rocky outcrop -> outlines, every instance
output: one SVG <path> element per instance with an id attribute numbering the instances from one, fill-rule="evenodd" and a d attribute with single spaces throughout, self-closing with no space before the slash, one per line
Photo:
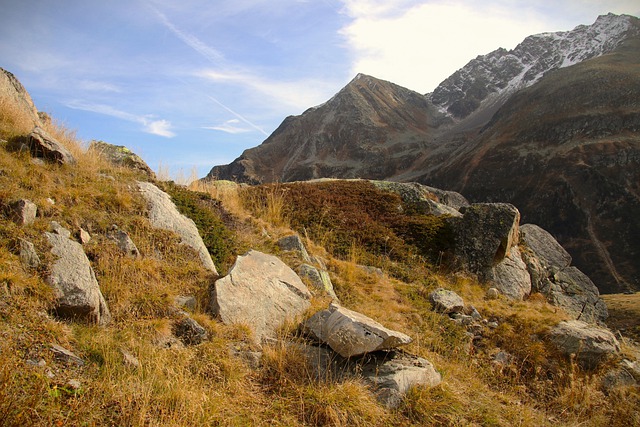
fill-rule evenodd
<path id="1" fill-rule="evenodd" d="M 301 264 L 298 268 L 298 273 L 301 278 L 306 280 L 315 288 L 323 291 L 333 299 L 336 300 L 338 299 L 336 295 L 329 275 L 326 270 L 320 269 L 308 264 Z"/>
<path id="2" fill-rule="evenodd" d="M 43 129 L 39 127 L 35 127 L 30 134 L 26 137 L 25 144 L 33 157 L 42 159 L 54 163 L 63 164 L 75 164 L 76 160 L 69 150 Z"/>
<path id="3" fill-rule="evenodd" d="M 388 329 L 372 319 L 362 314 L 332 303 L 327 310 L 322 310 L 310 318 L 305 324 L 305 328 L 309 334 L 319 341 L 327 344 L 337 353 L 346 358 L 357 356 L 381 350 L 393 349 L 411 342 L 411 338 L 403 333 Z"/>
<path id="4" fill-rule="evenodd" d="M 138 182 L 138 187 L 142 195 L 147 201 L 149 208 L 149 218 L 151 223 L 154 227 L 174 232 L 182 238 L 182 242 L 195 250 L 198 254 L 205 268 L 217 274 L 217 270 L 209 253 L 202 239 L 194 222 L 179 212 L 168 194 L 164 192 L 149 182 Z"/>
<path id="5" fill-rule="evenodd" d="M 296 234 L 287 236 L 280 238 L 277 243 L 281 250 L 285 251 L 289 251 L 297 253 L 302 260 L 307 263 L 311 262 L 309 255 L 300 237 Z"/>
<path id="6" fill-rule="evenodd" d="M 274 338 L 278 328 L 282 326 L 284 322 L 302 314 L 310 305 L 311 294 L 299 277 L 277 257 L 252 250 L 246 254 L 238 257 L 235 263 L 230 270 L 228 275 L 216 281 L 211 293 L 211 310 L 215 316 L 225 323 L 232 324 L 245 324 L 253 331 L 255 340 L 259 343 L 265 338 Z"/>
<path id="7" fill-rule="evenodd" d="M 101 325 L 109 323 L 111 316 L 106 302 L 101 292 L 93 270 L 80 244 L 69 239 L 71 233 L 64 228 L 56 227 L 59 231 L 55 233 L 46 232 L 45 236 L 52 247 L 51 252 L 56 258 L 49 270 L 47 281 L 53 288 L 56 299 L 55 311 L 58 316 L 65 318 L 78 319 Z"/>
<path id="8" fill-rule="evenodd" d="M 125 167 L 142 172 L 146 177 L 154 178 L 155 174 L 142 158 L 124 146 L 113 145 L 102 141 L 97 141 L 95 140 L 90 142 L 89 150 L 97 152 L 115 165 Z"/>
<path id="9" fill-rule="evenodd" d="M 436 216 L 441 216 L 445 215 L 457 217 L 463 216 L 459 211 L 461 207 L 469 205 L 468 201 L 460 194 L 455 192 L 442 190 L 417 183 L 406 183 L 386 181 L 378 181 L 374 180 L 370 182 L 379 189 L 393 192 L 399 195 L 407 205 L 416 207 L 419 211 Z"/>
<path id="10" fill-rule="evenodd" d="M 562 321 L 549 332 L 549 340 L 557 349 L 561 353 L 567 356 L 574 355 L 578 363 L 586 369 L 593 369 L 605 362 L 614 354 L 620 352 L 620 345 L 611 331 L 603 327 L 594 326 L 578 320 Z"/>
<path id="11" fill-rule="evenodd" d="M 553 237 L 550 233 L 535 225 L 526 224 L 521 227 L 522 241 L 524 246 L 523 257 L 526 263 L 531 279 L 533 291 L 542 293 L 550 303 L 561 307 L 575 318 L 587 322 L 594 323 L 603 322 L 608 316 L 606 305 L 600 298 L 598 289 L 590 279 L 576 267 L 570 266 L 571 257 Z"/>
<path id="12" fill-rule="evenodd" d="M 16 113 L 30 121 L 31 127 L 36 126 L 40 124 L 40 120 L 38 116 L 38 112 L 29 94 L 24 87 L 13 74 L 1 68 L 0 69 L 0 99 L 3 104 L 5 102 L 12 105 L 17 109 Z"/>
<path id="13" fill-rule="evenodd" d="M 520 213 L 513 205 L 502 203 L 479 203 L 460 208 L 462 218 L 451 218 L 450 222 L 454 230 L 454 244 L 453 253 L 456 260 L 465 270 L 478 274 L 484 280 L 490 273 L 491 269 L 499 263 L 506 257 L 510 255 L 512 248 L 518 244 L 518 233 L 520 217 Z"/>

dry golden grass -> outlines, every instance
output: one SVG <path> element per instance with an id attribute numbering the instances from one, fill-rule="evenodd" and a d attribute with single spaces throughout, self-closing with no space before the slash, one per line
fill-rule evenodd
<path id="1" fill-rule="evenodd" d="M 16 136 L 28 134 L 33 128 L 35 124 L 33 118 L 27 113 L 11 98 L 4 96 L 0 96 L 0 139 L 9 139 Z"/>

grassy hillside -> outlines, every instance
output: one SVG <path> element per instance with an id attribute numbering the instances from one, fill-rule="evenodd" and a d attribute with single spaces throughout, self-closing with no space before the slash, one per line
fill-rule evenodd
<path id="1" fill-rule="evenodd" d="M 156 183 L 169 193 L 182 211 L 194 219 L 222 275 L 227 272 L 235 256 L 251 248 L 275 254 L 294 267 L 299 261 L 277 249 L 276 239 L 295 230 L 302 234 L 312 255 L 324 258 L 342 303 L 414 338 L 406 350 L 429 359 L 443 375 L 443 384 L 433 388 L 413 388 L 400 407 L 391 411 L 378 404 L 371 390 L 358 380 L 316 380 L 297 347 L 284 344 L 302 339 L 294 326 L 282 328 L 282 341 L 257 348 L 247 327 L 223 325 L 209 314 L 209 288 L 217 278 L 201 266 L 196 255 L 172 233 L 153 228 L 148 222 L 146 205 L 136 190 L 135 180 L 146 179 L 127 169 L 113 166 L 93 152 L 88 152 L 69 130 L 54 124 L 48 129 L 77 156 L 77 166 L 59 166 L 34 162 L 28 154 L 8 151 L 5 141 L 0 148 L 0 207 L 25 197 L 38 204 L 39 214 L 33 226 L 19 226 L 0 214 L 0 424 L 14 426 L 178 426 L 195 425 L 366 426 L 491 425 L 499 426 L 588 425 L 627 426 L 640 423 L 640 396 L 637 390 L 621 389 L 606 395 L 599 388 L 603 370 L 586 374 L 570 361 L 557 357 L 539 338 L 565 315 L 536 296 L 520 303 L 484 299 L 484 289 L 470 277 L 438 268 L 439 245 L 446 244 L 446 228 L 436 219 L 404 206 L 400 215 L 397 197 L 360 183 L 313 187 L 303 185 L 244 188 L 215 182 L 197 193 L 171 183 Z M 76 233 L 81 227 L 93 236 L 85 248 L 114 319 L 106 328 L 57 319 L 51 312 L 54 296 L 44 280 L 51 257 L 43 233 L 54 220 Z M 486 329 L 473 347 L 465 329 L 431 310 L 428 293 L 439 286 L 455 290 L 487 318 L 500 323 L 495 330 Z M 209 332 L 210 339 L 196 346 L 166 348 L 161 344 L 170 336 L 176 295 L 195 295 L 197 303 L 191 315 Z M 128 232 L 143 256 L 136 258 L 124 257 L 105 235 L 113 224 Z M 36 270 L 23 267 L 15 251 L 18 237 L 33 242 L 44 263 Z M 2 105 L 0 136 L 4 141 L 28 132 L 6 105 Z M 49 347 L 52 342 L 71 350 L 86 362 L 85 366 L 68 365 L 56 360 Z M 235 351 L 263 351 L 259 366 L 234 355 Z M 513 363 L 500 367 L 491 361 L 499 349 L 513 354 Z M 326 306 L 328 297 L 316 294 L 307 316 Z M 381 267 L 384 275 L 360 267 L 361 263 Z M 128 362 L 125 354 L 136 357 L 138 365 Z M 68 380 L 78 380 L 79 387 L 72 387 Z"/>

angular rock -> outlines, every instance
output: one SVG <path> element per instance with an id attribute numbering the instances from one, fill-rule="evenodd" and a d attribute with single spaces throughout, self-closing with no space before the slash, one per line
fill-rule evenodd
<path id="1" fill-rule="evenodd" d="M 184 308 L 191 311 L 195 310 L 195 309 L 197 305 L 197 301 L 195 297 L 193 296 L 176 296 L 174 300 L 175 305 L 179 308 Z"/>
<path id="2" fill-rule="evenodd" d="M 638 387 L 640 384 L 640 363 L 636 362 L 632 362 L 626 359 L 624 359 L 614 368 L 608 371 L 602 379 L 602 387 L 608 393 L 618 388 L 625 387 Z"/>
<path id="3" fill-rule="evenodd" d="M 309 263 L 311 262 L 309 255 L 301 239 L 298 235 L 289 235 L 291 236 L 286 236 L 278 240 L 278 245 L 282 250 L 286 251 L 290 251 L 297 252 L 303 260 L 304 262 Z"/>
<path id="4" fill-rule="evenodd" d="M 151 178 L 155 178 L 155 175 L 151 168 L 145 163 L 143 159 L 124 146 L 113 145 L 102 141 L 97 141 L 95 140 L 90 142 L 89 150 L 94 151 L 99 153 L 112 163 L 118 166 L 122 166 L 139 171 Z"/>
<path id="5" fill-rule="evenodd" d="M 518 244 L 518 228 L 520 217 L 520 213 L 513 205 L 504 203 L 480 203 L 461 207 L 462 218 L 453 218 L 449 219 L 454 231 L 454 245 L 453 252 L 454 256 L 461 266 L 469 271 L 483 276 L 493 267 L 510 254 L 512 248 Z"/>
<path id="6" fill-rule="evenodd" d="M 137 182 L 138 186 L 142 195 L 147 201 L 149 205 L 149 218 L 151 223 L 154 227 L 175 232 L 182 238 L 182 242 L 193 248 L 198 254 L 204 266 L 208 269 L 217 274 L 217 270 L 193 220 L 181 214 L 171 200 L 170 196 L 152 184 L 147 182 Z"/>
<path id="7" fill-rule="evenodd" d="M 178 338 L 186 345 L 197 345 L 208 339 L 209 334 L 197 321 L 185 315 L 183 318 L 175 322 L 173 326 L 173 333 Z"/>
<path id="8" fill-rule="evenodd" d="M 6 209 L 8 215 L 10 219 L 19 225 L 27 225 L 32 224 L 35 220 L 37 213 L 37 205 L 29 200 L 25 199 L 22 199 L 15 202 L 9 204 Z"/>
<path id="9" fill-rule="evenodd" d="M 331 303 L 328 310 L 324 310 L 311 317 L 306 323 L 306 328 L 312 331 L 316 338 L 327 344 L 337 353 L 346 358 L 357 356 L 381 350 L 393 349 L 411 342 L 411 338 L 403 333 L 388 329 L 372 319 L 359 313 Z"/>
<path id="10" fill-rule="evenodd" d="M 612 332 L 606 328 L 588 324 L 584 322 L 576 320 L 562 321 L 549 332 L 549 341 L 563 354 L 569 356 L 573 354 L 580 365 L 586 369 L 593 369 L 605 362 L 610 357 L 614 354 L 620 352 L 620 345 Z"/>
<path id="11" fill-rule="evenodd" d="M 41 158 L 47 161 L 63 164 L 75 164 L 76 161 L 73 155 L 60 143 L 43 129 L 39 127 L 35 127 L 26 139 L 28 146 L 32 156 L 37 158 Z"/>
<path id="12" fill-rule="evenodd" d="M 68 230 L 62 229 L 60 234 L 44 233 L 52 247 L 51 252 L 56 258 L 49 270 L 48 283 L 53 287 L 56 299 L 56 305 L 55 310 L 58 315 L 65 318 L 81 319 L 104 326 L 110 321 L 111 317 L 107 304 L 101 292 L 93 270 L 80 244 L 69 239 L 70 234 Z"/>
<path id="13" fill-rule="evenodd" d="M 442 378 L 429 361 L 423 358 L 406 354 L 402 354 L 390 360 L 386 360 L 381 363 L 375 361 L 364 365 L 362 369 L 363 378 L 377 389 L 377 395 L 379 400 L 388 408 L 392 408 L 397 407 L 408 390 L 414 386 L 420 386 L 433 387 L 441 383 Z"/>
<path id="14" fill-rule="evenodd" d="M 50 229 L 55 233 L 63 237 L 68 239 L 72 237 L 70 231 L 57 222 L 55 221 L 51 221 L 50 224 Z"/>
<path id="15" fill-rule="evenodd" d="M 531 292 L 531 277 L 526 265 L 522 259 L 517 246 L 511 249 L 510 254 L 497 264 L 489 273 L 488 278 L 499 291 L 510 299 L 520 301 L 527 297 Z"/>
<path id="16" fill-rule="evenodd" d="M 216 281 L 211 294 L 211 309 L 215 316 L 219 317 L 224 323 L 238 323 L 248 325 L 254 332 L 254 337 L 258 343 L 267 338 L 275 337 L 277 329 L 287 320 L 302 314 L 310 305 L 311 294 L 297 274 L 275 256 L 265 254 L 252 250 L 246 254 L 237 258 L 228 275 Z"/>
<path id="17" fill-rule="evenodd" d="M 78 232 L 78 238 L 81 244 L 88 244 L 91 240 L 91 235 L 85 230 L 81 228 L 80 228 Z"/>
<path id="18" fill-rule="evenodd" d="M 547 298 L 551 304 L 561 307 L 571 315 L 577 319 L 590 323 L 602 323 L 608 316 L 608 311 L 605 303 L 599 296 L 599 292 L 597 288 L 587 276 L 575 267 L 568 267 L 555 274 L 543 283 L 540 292 L 547 296 Z"/>
<path id="19" fill-rule="evenodd" d="M 69 350 L 63 347 L 56 344 L 50 344 L 51 351 L 54 353 L 54 357 L 58 360 L 68 364 L 75 364 L 82 367 L 85 363 L 84 361 Z"/>
<path id="20" fill-rule="evenodd" d="M 316 288 L 324 291 L 335 300 L 337 299 L 331 280 L 328 273 L 324 270 L 320 270 L 308 264 L 303 264 L 298 267 L 298 273 L 301 278 L 308 280 L 310 284 Z"/>
<path id="21" fill-rule="evenodd" d="M 25 268 L 30 269 L 35 269 L 39 267 L 41 261 L 35 249 L 34 245 L 30 242 L 26 240 L 22 239 L 18 239 L 18 243 L 19 257 L 22 264 Z"/>
<path id="22" fill-rule="evenodd" d="M 457 313 L 462 312 L 464 308 L 464 302 L 462 298 L 454 292 L 442 288 L 438 288 L 429 295 L 429 299 L 432 304 L 435 311 L 446 314 Z"/>
<path id="23" fill-rule="evenodd" d="M 570 255 L 556 240 L 549 232 L 534 224 L 525 224 L 520 227 L 520 241 L 531 250 L 534 254 L 541 262 L 542 266 L 546 269 L 551 269 L 560 270 L 567 267 L 571 264 L 572 259 Z"/>
<path id="24" fill-rule="evenodd" d="M 131 239 L 129 235 L 125 231 L 121 230 L 120 231 L 115 225 L 113 230 L 106 235 L 110 240 L 114 241 L 119 249 L 126 255 L 136 258 L 140 256 L 140 253 L 134 242 Z"/>
<path id="25" fill-rule="evenodd" d="M 467 201 L 461 194 L 450 191 L 446 191 L 427 186 L 417 183 L 409 183 L 386 181 L 371 181 L 371 183 L 380 189 L 393 192 L 399 195 L 405 203 L 415 206 L 426 213 L 437 216 L 447 215 L 457 217 L 463 216 L 458 210 L 460 207 L 469 205 Z"/>

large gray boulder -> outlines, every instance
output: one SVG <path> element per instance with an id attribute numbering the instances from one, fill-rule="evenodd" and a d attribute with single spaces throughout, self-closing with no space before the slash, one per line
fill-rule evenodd
<path id="1" fill-rule="evenodd" d="M 26 144 L 30 151 L 33 157 L 40 158 L 50 162 L 61 164 L 75 164 L 76 160 L 69 150 L 65 147 L 52 136 L 48 134 L 45 130 L 37 126 L 31 132 L 26 139 Z"/>
<path id="2" fill-rule="evenodd" d="M 563 269 L 570 266 L 572 259 L 570 255 L 556 240 L 550 233 L 538 226 L 533 224 L 525 224 L 520 227 L 520 241 L 524 246 L 523 259 L 528 266 L 531 275 L 533 290 L 537 291 L 546 278 Z"/>
<path id="3" fill-rule="evenodd" d="M 143 197 L 147 200 L 149 209 L 149 218 L 151 223 L 154 227 L 175 232 L 182 238 L 183 243 L 193 248 L 198 254 L 205 268 L 206 268 L 217 274 L 217 270 L 193 220 L 181 214 L 178 210 L 168 194 L 164 192 L 154 185 L 148 182 L 138 182 L 138 187 Z"/>
<path id="4" fill-rule="evenodd" d="M 100 141 L 92 140 L 88 149 L 91 151 L 97 152 L 113 164 L 139 171 L 148 176 L 153 178 L 155 175 L 151 168 L 146 164 L 142 158 L 124 146 L 115 145 Z"/>
<path id="5" fill-rule="evenodd" d="M 499 291 L 510 299 L 520 301 L 527 297 L 531 292 L 531 277 L 526 265 L 522 259 L 518 246 L 512 248 L 510 254 L 497 264 L 491 271 L 488 278 Z"/>
<path id="6" fill-rule="evenodd" d="M 56 258 L 49 270 L 47 281 L 53 287 L 56 300 L 55 312 L 59 317 L 83 320 L 101 325 L 105 325 L 112 319 L 106 302 L 102 294 L 93 270 L 80 244 L 69 239 L 70 232 L 58 226 L 60 233 L 45 232 L 45 236 L 52 247 L 51 252 Z"/>
<path id="7" fill-rule="evenodd" d="M 332 303 L 327 310 L 322 310 L 310 318 L 305 324 L 308 333 L 321 342 L 327 344 L 337 353 L 346 358 L 357 356 L 381 350 L 393 349 L 411 342 L 411 338 L 403 333 L 388 329 L 372 319 L 360 313 L 353 311 Z"/>
<path id="8" fill-rule="evenodd" d="M 274 338 L 277 331 L 288 319 L 292 319 L 304 313 L 310 305 L 311 293 L 294 271 L 276 257 L 252 250 L 245 255 L 239 256 L 230 270 L 228 275 L 216 281 L 211 294 L 211 311 L 226 324 L 245 324 L 253 330 L 255 340 L 259 343 L 265 338 Z"/>
<path id="9" fill-rule="evenodd" d="M 556 273 L 545 281 L 540 288 L 540 292 L 545 295 L 551 304 L 561 307 L 576 319 L 591 323 L 602 323 L 608 316 L 608 311 L 606 305 L 599 295 L 598 289 L 587 276 L 575 267 L 571 266 Z"/>
<path id="10" fill-rule="evenodd" d="M 484 280 L 491 269 L 509 255 L 513 247 L 518 244 L 518 234 L 520 213 L 513 205 L 504 203 L 480 203 L 461 207 L 460 212 L 464 215 L 460 218 L 451 218 L 449 223 L 453 226 L 454 236 L 454 243 L 453 254 L 458 263 L 467 270 L 480 275 Z"/>
<path id="11" fill-rule="evenodd" d="M 605 362 L 614 354 L 620 352 L 620 345 L 612 332 L 606 328 L 588 324 L 588 323 L 576 320 L 562 321 L 549 332 L 549 341 L 555 346 L 558 351 L 567 356 L 575 355 L 576 361 L 583 367 L 587 369 L 593 369 Z"/>

